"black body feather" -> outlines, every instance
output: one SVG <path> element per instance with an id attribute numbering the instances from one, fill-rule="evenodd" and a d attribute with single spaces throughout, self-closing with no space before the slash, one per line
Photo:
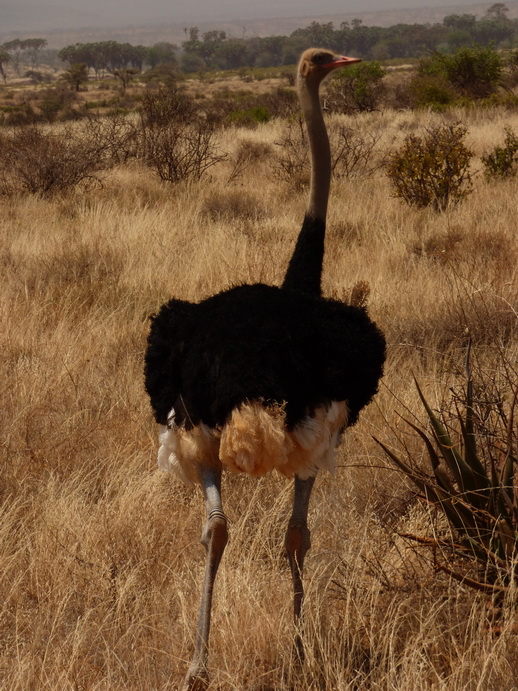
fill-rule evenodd
<path id="1" fill-rule="evenodd" d="M 305 214 L 301 230 L 283 282 L 283 288 L 295 290 L 317 296 L 321 296 L 321 278 L 324 253 L 325 231 L 325 221 L 321 219 L 315 219 Z"/>
<path id="2" fill-rule="evenodd" d="M 385 355 L 385 339 L 363 309 L 303 292 L 259 284 L 234 287 L 196 304 L 173 299 L 163 306 L 152 322 L 145 364 L 146 386 L 157 422 L 165 425 L 170 409 L 175 408 L 175 423 L 189 428 L 202 422 L 211 427 L 225 424 L 234 408 L 247 401 L 286 402 L 287 425 L 292 427 L 316 407 L 334 400 L 346 400 L 350 410 L 349 425 L 355 422 L 361 409 L 368 403 L 377 390 Z"/>

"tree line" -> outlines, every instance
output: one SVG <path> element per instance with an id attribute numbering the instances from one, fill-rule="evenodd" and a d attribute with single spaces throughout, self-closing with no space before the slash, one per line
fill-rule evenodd
<path id="1" fill-rule="evenodd" d="M 427 24 L 397 24 L 389 27 L 367 26 L 359 19 L 343 22 L 336 29 L 333 22 L 323 23 L 313 21 L 307 27 L 297 29 L 289 36 L 234 38 L 221 31 L 214 30 L 203 33 L 195 26 L 185 29 L 186 39 L 182 44 L 181 66 L 185 73 L 202 69 L 228 69 L 244 67 L 258 67 L 281 66 L 295 63 L 301 51 L 309 45 L 321 45 L 366 59 L 375 60 L 422 57 L 434 51 L 449 53 L 463 46 L 475 44 L 486 45 L 491 44 L 496 48 L 510 48 L 518 42 L 518 20 L 508 18 L 509 8 L 503 3 L 499 2 L 490 6 L 480 19 L 471 14 L 452 14 L 445 17 L 441 23 Z"/>
<path id="2" fill-rule="evenodd" d="M 307 27 L 297 29 L 288 36 L 247 37 L 237 38 L 228 35 L 225 31 L 213 30 L 202 33 L 196 25 L 185 29 L 186 38 L 179 47 L 166 41 L 149 46 L 120 43 L 113 40 L 69 45 L 59 50 L 58 57 L 71 67 L 82 65 L 83 72 L 93 70 L 98 78 L 110 72 L 123 79 L 129 70 L 137 72 L 166 63 L 185 73 L 215 69 L 234 69 L 248 67 L 275 67 L 294 64 L 302 50 L 309 45 L 322 45 L 366 59 L 379 61 L 397 58 L 419 58 L 436 51 L 447 54 L 469 45 L 491 45 L 495 48 L 509 48 L 518 44 L 518 19 L 508 18 L 509 10 L 504 3 L 498 2 L 490 6 L 480 19 L 471 14 L 449 14 L 441 23 L 427 24 L 397 24 L 389 27 L 367 26 L 359 19 L 343 22 L 336 29 L 333 22 L 321 23 L 313 20 Z M 22 61 L 34 68 L 47 41 L 41 38 L 15 39 L 0 46 L 0 75 L 6 80 L 5 66 L 10 63 L 18 75 Z"/>

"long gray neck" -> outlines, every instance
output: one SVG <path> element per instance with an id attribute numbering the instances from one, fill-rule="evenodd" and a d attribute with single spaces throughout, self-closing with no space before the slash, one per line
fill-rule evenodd
<path id="1" fill-rule="evenodd" d="M 299 96 L 307 129 L 311 156 L 311 179 L 309 200 L 306 215 L 313 218 L 325 221 L 331 180 L 331 154 L 329 140 L 321 108 L 318 85 L 308 85 L 304 79 L 299 78 Z"/>
<path id="2" fill-rule="evenodd" d="M 319 296 L 321 295 L 321 278 L 324 254 L 325 226 L 331 176 L 331 155 L 329 141 L 320 104 L 318 85 L 313 84 L 309 87 L 305 80 L 299 77 L 299 95 L 308 133 L 311 159 L 311 181 L 308 205 L 301 230 L 283 282 L 284 288 Z"/>

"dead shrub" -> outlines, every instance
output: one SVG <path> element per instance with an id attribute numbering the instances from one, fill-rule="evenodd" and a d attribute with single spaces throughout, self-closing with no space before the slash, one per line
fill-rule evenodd
<path id="1" fill-rule="evenodd" d="M 142 157 L 146 164 L 154 170 L 161 180 L 174 183 L 184 180 L 191 179 L 198 180 L 210 168 L 226 159 L 226 154 L 221 152 L 216 148 L 214 128 L 207 124 L 197 123 L 171 122 L 163 127 L 144 127 L 141 132 L 141 145 Z"/>
<path id="2" fill-rule="evenodd" d="M 140 112 L 139 143 L 139 153 L 145 163 L 154 170 L 161 180 L 174 183 L 188 179 L 199 179 L 209 168 L 226 159 L 226 154 L 219 152 L 215 143 L 215 125 L 196 115 L 193 102 L 174 85 L 167 89 L 161 87 L 145 94 Z"/>
<path id="3" fill-rule="evenodd" d="M 340 178 L 367 177 L 382 166 L 382 160 L 378 148 L 381 137 L 379 133 L 364 133 L 351 127 L 341 124 L 334 124 L 330 128 L 330 138 L 333 155 L 332 167 L 334 175 Z"/>
<path id="4" fill-rule="evenodd" d="M 90 142 L 98 145 L 100 150 L 104 150 L 106 160 L 114 164 L 124 163 L 133 158 L 138 157 L 139 153 L 139 128 L 134 119 L 118 114 L 104 117 L 94 114 L 88 114 L 82 124 L 83 132 Z"/>
<path id="5" fill-rule="evenodd" d="M 382 160 L 378 153 L 381 135 L 361 132 L 343 124 L 332 122 L 328 128 L 332 155 L 332 170 L 334 176 L 347 178 L 368 176 L 383 165 Z M 272 172 L 275 179 L 294 182 L 297 187 L 304 187 L 309 180 L 309 149 L 306 130 L 301 118 L 289 124 L 282 139 L 275 142 L 281 149 L 272 162 Z"/>
<path id="6" fill-rule="evenodd" d="M 275 143 L 280 149 L 273 158 L 271 166 L 273 178 L 280 181 L 286 181 L 292 184 L 297 188 L 302 188 L 309 182 L 309 153 L 308 149 L 307 136 L 302 118 L 298 117 L 295 121 L 290 122 L 287 126 L 282 138 Z"/>
<path id="7" fill-rule="evenodd" d="M 151 88 L 146 91 L 143 97 L 140 112 L 140 117 L 144 128 L 166 127 L 173 122 L 186 122 L 191 121 L 196 115 L 193 100 L 173 82 L 166 87 L 162 85 L 155 89 Z"/>
<path id="8" fill-rule="evenodd" d="M 70 128 L 48 131 L 37 125 L 15 128 L 10 132 L 0 134 L 0 194 L 7 195 L 26 192 L 47 196 L 70 189 L 80 184 L 98 183 L 100 178 L 95 174 L 105 166 L 104 157 L 106 148 L 104 143 L 92 141 L 82 136 L 82 132 Z"/>

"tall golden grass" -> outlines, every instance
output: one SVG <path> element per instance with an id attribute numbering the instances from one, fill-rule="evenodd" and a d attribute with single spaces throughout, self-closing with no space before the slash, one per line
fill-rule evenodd
<path id="1" fill-rule="evenodd" d="M 2 277 L 1 299 L 2 449 L 0 472 L 1 514 L 0 687 L 7 690 L 145 690 L 178 688 L 191 655 L 204 556 L 199 540 L 203 516 L 202 496 L 156 469 L 156 431 L 143 387 L 142 363 L 149 316 L 171 295 L 194 301 L 240 282 L 280 283 L 298 232 L 305 204 L 305 190 L 271 176 L 271 156 L 265 155 L 229 184 L 233 155 L 243 138 L 276 148 L 284 124 L 275 121 L 251 131 L 234 129 L 222 133 L 220 147 L 231 156 L 203 180 L 172 187 L 135 165 L 106 173 L 102 188 L 48 199 L 26 196 L 2 200 L 0 215 Z M 217 580 L 210 655 L 211 689 L 240 690 L 506 690 L 517 689 L 516 592 L 501 606 L 434 571 L 429 556 L 404 541 L 397 532 L 429 533 L 442 528 L 432 510 L 418 502 L 405 478 L 388 465 L 371 434 L 391 445 L 402 426 L 396 413 L 407 407 L 418 417 L 422 415 L 411 374 L 419 379 L 430 402 L 437 406 L 461 380 L 467 329 L 484 368 L 497 371 L 499 356 L 517 362 L 517 179 L 490 184 L 477 175 L 474 192 L 462 205 L 442 215 L 408 208 L 393 198 L 382 169 L 372 178 L 334 181 L 324 271 L 324 293 L 347 299 L 360 280 L 370 284 L 369 311 L 388 336 L 388 360 L 381 393 L 342 442 L 337 477 L 319 476 L 310 509 L 313 544 L 306 565 L 306 662 L 300 666 L 292 659 L 291 584 L 282 544 L 291 502 L 291 485 L 277 475 L 258 480 L 226 474 L 223 495 L 232 535 Z M 381 135 L 381 154 L 401 141 L 406 134 L 438 121 L 440 115 L 387 112 L 342 121 Z M 456 113 L 469 128 L 468 141 L 479 155 L 501 141 L 504 126 L 518 127 L 518 116 L 502 110 Z M 409 435 L 405 443 L 420 454 L 420 442 Z"/>

